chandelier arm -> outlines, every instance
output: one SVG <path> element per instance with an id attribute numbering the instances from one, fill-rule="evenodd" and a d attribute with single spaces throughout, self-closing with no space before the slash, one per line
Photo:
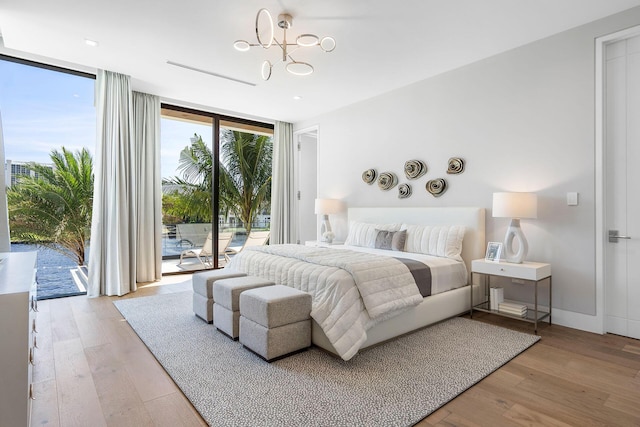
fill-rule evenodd
<path id="1" fill-rule="evenodd" d="M 289 56 L 290 58 L 288 50 L 286 48 L 287 44 L 283 43 L 280 43 L 274 36 L 274 42 L 282 49 L 283 53 L 282 60 L 281 62 L 286 62 L 286 58 Z"/>
<path id="2" fill-rule="evenodd" d="M 287 56 L 291 57 L 289 56 L 297 51 L 300 48 L 301 47 L 296 45 L 297 47 L 293 49 L 289 50 L 288 49 Z"/>

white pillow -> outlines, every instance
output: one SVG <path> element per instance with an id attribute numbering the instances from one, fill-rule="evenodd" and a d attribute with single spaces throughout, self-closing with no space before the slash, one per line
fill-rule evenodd
<path id="1" fill-rule="evenodd" d="M 465 233 L 465 226 L 429 226 L 407 225 L 403 224 L 402 228 L 407 230 L 407 234 L 405 248 L 406 252 L 419 253 L 436 256 L 450 258 L 455 260 L 462 261 L 461 255 L 463 238 Z"/>
<path id="2" fill-rule="evenodd" d="M 391 231 L 398 231 L 400 228 L 400 224 L 371 224 L 354 221 L 351 221 L 349 229 L 349 233 L 345 242 L 346 245 L 374 248 L 378 230 Z"/>

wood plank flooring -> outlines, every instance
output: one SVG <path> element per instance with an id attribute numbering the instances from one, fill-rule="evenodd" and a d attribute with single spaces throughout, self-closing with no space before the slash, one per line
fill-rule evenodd
<path id="1" fill-rule="evenodd" d="M 36 399 L 33 403 L 32 425 L 65 426 L 203 426 L 207 425 L 112 304 L 115 297 L 90 298 L 80 296 L 40 301 L 38 317 L 38 348 L 34 373 Z M 640 341 L 613 335 L 597 335 L 558 326 L 539 326 L 541 341 L 419 423 L 419 427 L 448 426 L 640 426 Z M 139 287 L 138 291 L 122 298 L 134 298 L 162 293 L 179 292 L 191 289 L 190 276 L 165 276 L 162 282 Z M 475 313 L 474 319 L 530 333 L 533 325 L 482 313 Z M 473 349 L 469 349 L 469 357 L 473 357 Z"/>

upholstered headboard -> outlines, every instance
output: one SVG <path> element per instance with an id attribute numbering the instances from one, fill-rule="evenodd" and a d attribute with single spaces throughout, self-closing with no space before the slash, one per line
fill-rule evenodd
<path id="1" fill-rule="evenodd" d="M 418 207 L 396 208 L 377 208 L 348 208 L 348 222 L 354 221 L 383 224 L 384 223 L 403 223 L 417 225 L 432 225 L 436 226 L 449 225 L 458 225 L 465 226 L 465 236 L 463 242 L 462 257 L 467 267 L 467 271 L 471 272 L 471 260 L 485 258 L 485 209 L 474 207 L 436 207 L 426 208 Z"/>

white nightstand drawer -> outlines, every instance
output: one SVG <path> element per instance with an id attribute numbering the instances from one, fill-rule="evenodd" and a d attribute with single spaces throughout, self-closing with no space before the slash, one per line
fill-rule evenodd
<path id="1" fill-rule="evenodd" d="M 526 262 L 519 264 L 503 262 L 490 262 L 482 259 L 472 261 L 472 272 L 515 278 L 538 281 L 551 275 L 551 265 L 546 263 Z"/>

